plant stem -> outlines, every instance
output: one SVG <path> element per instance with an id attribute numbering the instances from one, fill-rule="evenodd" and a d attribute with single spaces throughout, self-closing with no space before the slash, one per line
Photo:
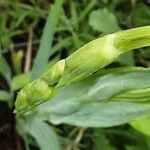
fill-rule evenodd
<path id="1" fill-rule="evenodd" d="M 26 56 L 24 70 L 25 73 L 29 71 L 30 69 L 31 64 L 32 50 L 32 45 L 33 31 L 32 26 L 30 26 L 28 30 L 29 34 L 27 47 Z"/>
<path id="2" fill-rule="evenodd" d="M 145 27 L 134 28 L 129 30 L 123 31 L 116 33 L 115 41 L 114 42 L 114 46 L 118 49 L 119 49 L 121 53 L 123 53 L 127 51 L 129 51 L 133 49 L 142 48 L 140 47 L 150 46 L 150 26 L 143 26 Z"/>

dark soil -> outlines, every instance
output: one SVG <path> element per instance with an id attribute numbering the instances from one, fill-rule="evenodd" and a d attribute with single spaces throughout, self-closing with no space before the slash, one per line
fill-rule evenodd
<path id="1" fill-rule="evenodd" d="M 8 107 L 6 103 L 4 103 L 0 102 L 0 150 L 21 150 L 20 139 L 16 132 L 15 127 L 15 123 L 14 116 L 12 112 L 12 110 L 8 109 Z"/>

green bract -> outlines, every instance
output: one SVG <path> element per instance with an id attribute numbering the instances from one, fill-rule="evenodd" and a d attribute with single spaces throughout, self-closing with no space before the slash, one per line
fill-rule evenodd
<path id="1" fill-rule="evenodd" d="M 146 46 L 150 46 L 150 26 L 146 26 L 118 32 L 97 39 L 90 42 L 79 49 L 67 58 L 59 61 L 51 68 L 44 73 L 41 77 L 23 88 L 19 93 L 15 104 L 16 108 L 16 112 L 19 114 L 25 112 L 46 101 L 50 100 L 55 94 L 58 88 L 71 83 L 82 79 L 88 76 L 94 72 L 106 66 L 115 60 L 123 53 L 130 50 Z M 135 92 L 137 91 L 133 91 L 133 93 Z M 132 97 L 132 92 L 131 95 Z"/>

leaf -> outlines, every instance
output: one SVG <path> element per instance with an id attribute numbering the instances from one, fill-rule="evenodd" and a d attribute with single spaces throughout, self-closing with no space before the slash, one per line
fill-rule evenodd
<path id="1" fill-rule="evenodd" d="M 60 147 L 59 142 L 57 138 L 57 136 L 52 127 L 51 127 L 47 124 L 44 122 L 40 120 L 37 119 L 33 121 L 28 129 L 29 134 L 33 136 L 41 149 L 42 150 L 60 150 Z"/>
<path id="2" fill-rule="evenodd" d="M 0 91 L 0 101 L 7 102 L 9 102 L 11 99 L 12 94 L 11 96 L 11 94 L 5 91 L 1 90 Z"/>
<path id="3" fill-rule="evenodd" d="M 11 82 L 12 88 L 14 91 L 17 90 L 21 89 L 22 88 L 28 83 L 29 83 L 31 74 L 31 72 L 28 73 L 20 74 L 13 77 Z"/>
<path id="4" fill-rule="evenodd" d="M 60 150 L 60 146 L 59 141 L 57 135 L 51 126 L 44 122 L 44 121 L 37 119 L 32 116 L 31 116 L 27 118 L 17 118 L 16 121 L 16 127 L 17 131 L 21 137 L 25 140 L 26 144 L 25 142 L 26 149 L 29 149 L 29 144 L 31 144 L 31 142 L 29 136 L 29 135 L 33 138 L 34 138 L 36 142 L 39 146 L 41 150 L 50 150 L 48 149 L 56 150 Z M 35 143 L 33 140 L 32 144 Z"/>
<path id="5" fill-rule="evenodd" d="M 8 83 L 10 82 L 11 74 L 11 72 L 10 68 L 7 63 L 4 57 L 2 55 L 0 50 L 0 74 L 4 76 L 2 77 L 5 77 Z"/>
<path id="6" fill-rule="evenodd" d="M 126 132 L 129 136 L 128 135 L 129 138 L 127 139 L 129 139 L 126 145 L 125 146 L 125 150 L 149 150 L 149 147 L 147 142 L 145 136 L 144 136 L 135 130 L 131 129 L 133 128 L 128 128 L 128 130 L 125 130 Z"/>
<path id="7" fill-rule="evenodd" d="M 143 4 L 141 4 L 134 10 L 133 15 L 132 22 L 135 27 L 139 26 L 148 25 L 150 24 L 150 9 L 148 8 L 149 7 Z"/>
<path id="8" fill-rule="evenodd" d="M 138 146 L 135 145 L 131 146 L 126 146 L 126 149 L 124 150 L 147 150 L 149 149 Z"/>
<path id="9" fill-rule="evenodd" d="M 39 116 L 43 117 L 51 122 L 55 124 L 65 123 L 73 125 L 88 127 L 106 127 L 118 125 L 134 120 L 143 115 L 150 113 L 150 105 L 142 100 L 148 97 L 142 97 L 140 102 L 140 98 L 135 98 L 131 96 L 132 91 L 143 88 L 147 88 L 150 86 L 150 82 L 149 78 L 150 74 L 150 69 L 134 68 L 120 68 L 118 69 L 114 69 L 100 72 L 91 76 L 91 77 L 85 79 L 81 81 L 67 86 L 61 89 L 53 99 L 38 107 Z M 146 91 L 144 90 L 141 92 L 137 92 L 139 97 Z"/>
<path id="10" fill-rule="evenodd" d="M 106 8 L 103 9 L 99 9 L 91 12 L 89 19 L 89 25 L 91 25 L 93 29 L 103 33 L 105 34 L 112 33 L 121 29 L 119 28 L 118 23 L 116 16 Z"/>
<path id="11" fill-rule="evenodd" d="M 133 56 L 134 52 L 132 51 L 125 53 L 121 55 L 117 61 L 121 63 L 122 64 L 129 66 L 134 66 L 134 57 Z"/>
<path id="12" fill-rule="evenodd" d="M 50 118 L 50 121 L 55 124 L 65 123 L 78 126 L 91 127 L 109 127 L 123 124 L 128 122 L 134 119 L 136 119 L 140 116 L 150 113 L 150 107 L 146 107 L 138 104 L 134 104 L 125 102 L 121 102 L 99 103 L 94 102 L 92 103 L 90 105 L 90 103 L 83 105 L 80 106 L 79 109 L 71 114 L 69 114 L 65 116 L 58 115 L 53 114 Z"/>
<path id="13" fill-rule="evenodd" d="M 137 120 L 130 122 L 131 126 L 135 128 L 137 130 L 146 135 L 150 137 L 150 116 L 148 115 L 146 116 L 144 116 L 140 118 Z"/>
<path id="14" fill-rule="evenodd" d="M 131 90 L 137 89 L 146 88 L 150 87 L 150 76 L 149 78 L 150 73 L 150 69 L 138 69 L 136 70 L 132 69 L 134 70 L 130 69 L 133 71 L 129 71 L 125 70 L 119 71 L 115 73 L 111 73 L 100 78 L 99 79 L 96 84 L 93 85 L 89 90 L 89 96 L 98 100 L 105 101 L 103 100 L 115 99 L 116 95 L 118 95 L 124 92 Z M 132 101 L 134 100 L 133 98 Z"/>
<path id="15" fill-rule="evenodd" d="M 38 52 L 35 59 L 32 71 L 32 75 L 31 76 L 32 80 L 36 79 L 43 71 L 45 67 L 48 62 L 49 57 L 51 53 L 50 49 L 52 48 L 52 45 L 54 33 L 59 19 L 60 15 L 59 16 L 61 8 L 63 1 L 64 0 L 55 0 L 55 3 L 52 9 L 50 9 L 48 18 L 47 19 L 44 29 L 41 39 L 40 48 L 39 46 Z"/>
<path id="16" fill-rule="evenodd" d="M 102 132 L 100 132 L 97 130 L 94 131 L 93 140 L 93 149 L 96 150 L 116 150 L 109 142 L 109 141 L 106 137 L 106 135 Z"/>

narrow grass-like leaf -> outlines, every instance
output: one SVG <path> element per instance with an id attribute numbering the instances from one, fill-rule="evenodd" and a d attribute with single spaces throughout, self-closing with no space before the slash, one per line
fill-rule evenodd
<path id="1" fill-rule="evenodd" d="M 8 83 L 10 83 L 11 73 L 10 66 L 9 68 L 8 64 L 3 56 L 2 57 L 1 51 L 0 49 L 0 74 L 4 76 L 2 77 L 5 77 Z"/>
<path id="2" fill-rule="evenodd" d="M 53 7 L 52 6 L 49 12 L 49 15 L 46 22 L 43 33 L 41 39 L 40 47 L 39 47 L 37 55 L 35 59 L 32 71 L 32 75 L 31 76 L 32 80 L 37 79 L 39 76 L 43 71 L 45 67 L 48 62 L 48 59 L 51 53 L 51 51 L 50 51 L 52 47 L 53 38 L 56 27 L 60 16 L 60 11 L 62 6 L 63 0 L 55 0 L 55 3 Z"/>

